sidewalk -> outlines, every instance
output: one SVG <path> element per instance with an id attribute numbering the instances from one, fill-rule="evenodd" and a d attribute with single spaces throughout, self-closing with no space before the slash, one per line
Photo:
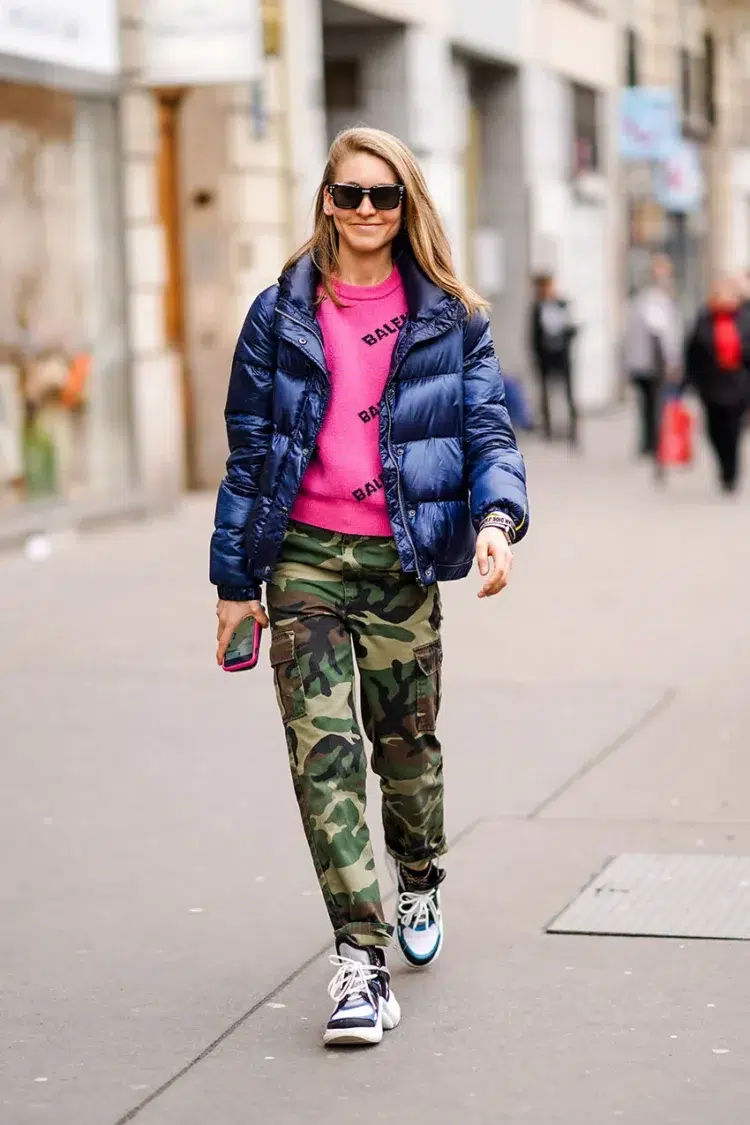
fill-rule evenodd
<path id="1" fill-rule="evenodd" d="M 707 463 L 656 492 L 648 469 L 633 462 L 628 421 L 618 417 L 589 424 L 581 457 L 528 443 L 533 530 L 518 553 L 512 588 L 493 604 L 477 601 L 475 579 L 445 589 L 445 705 L 442 717 L 452 848 L 445 887 L 446 949 L 438 967 L 423 976 L 395 970 L 404 1023 L 372 1052 L 325 1053 L 318 1032 L 327 1010 L 329 932 L 295 808 L 266 661 L 256 673 L 226 677 L 213 667 L 214 600 L 205 578 L 212 499 L 190 499 L 173 519 L 96 533 L 58 548 L 45 563 L 0 555 L 1 755 L 6 797 L 0 824 L 0 963 L 3 972 L 1 1123 L 71 1125 L 227 1125 L 413 1121 L 560 1125 L 745 1125 L 750 1094 L 750 980 L 744 943 L 550 936 L 543 929 L 614 853 L 645 851 L 750 855 L 750 632 L 748 628 L 747 497 L 719 498 Z"/>

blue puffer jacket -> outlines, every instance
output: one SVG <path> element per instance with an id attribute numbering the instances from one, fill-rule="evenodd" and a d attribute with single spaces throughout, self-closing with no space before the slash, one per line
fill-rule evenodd
<path id="1" fill-rule="evenodd" d="M 460 302 L 433 285 L 406 248 L 396 258 L 407 297 L 409 318 L 401 328 L 380 410 L 380 450 L 387 507 L 404 572 L 415 572 L 421 584 L 464 577 L 472 565 L 477 527 L 489 510 L 501 510 L 512 516 L 519 539 L 528 527 L 524 463 L 517 446 L 505 404 L 503 383 L 485 314 L 468 317 Z M 270 578 L 281 547 L 289 516 L 324 418 L 330 390 L 321 334 L 314 311 L 319 275 L 309 258 L 304 258 L 254 301 L 242 329 L 233 362 L 225 413 L 230 451 L 226 476 L 219 489 L 209 574 L 222 599 L 241 600 L 259 597 L 261 583 Z"/>

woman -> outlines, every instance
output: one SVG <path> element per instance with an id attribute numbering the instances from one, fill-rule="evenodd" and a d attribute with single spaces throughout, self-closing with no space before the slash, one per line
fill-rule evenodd
<path id="1" fill-rule="evenodd" d="M 739 452 L 743 417 L 748 405 L 748 373 L 750 369 L 750 340 L 745 329 L 739 290 L 733 280 L 725 279 L 716 285 L 706 308 L 699 315 L 686 347 L 686 379 L 695 386 L 704 406 L 708 436 L 717 458 L 721 487 L 727 492 L 733 492 L 737 487 L 739 476 Z"/>
<path id="2" fill-rule="evenodd" d="M 573 323 L 568 302 L 559 297 L 555 280 L 551 274 L 543 274 L 534 279 L 535 297 L 531 313 L 531 348 L 540 384 L 541 409 L 544 437 L 549 441 L 552 437 L 550 402 L 550 381 L 556 379 L 561 381 L 566 394 L 569 416 L 569 426 L 568 435 L 570 444 L 576 446 L 578 439 L 578 415 L 574 395 L 572 371 L 572 345 L 578 330 Z"/>
<path id="3" fill-rule="evenodd" d="M 507 583 L 512 560 L 510 544 L 527 530 L 525 474 L 504 403 L 503 385 L 481 299 L 457 279 L 438 213 L 413 155 L 396 137 L 360 127 L 341 134 L 333 144 L 317 196 L 313 238 L 289 261 L 278 283 L 256 298 L 242 329 L 232 368 L 226 414 L 231 457 L 219 492 L 210 577 L 218 587 L 218 662 L 239 622 L 248 615 L 269 624 L 259 598 L 265 581 L 271 628 L 270 655 L 295 788 L 312 856 L 335 934 L 337 971 L 329 989 L 336 1006 L 323 1035 L 326 1043 L 376 1043 L 401 1017 L 390 986 L 385 953 L 394 929 L 385 919 L 365 816 L 365 754 L 354 705 L 355 660 L 360 674 L 362 715 L 381 784 L 386 844 L 398 871 L 397 937 L 407 962 L 426 968 L 441 952 L 443 932 L 438 889 L 445 874 L 436 861 L 444 851 L 442 757 L 435 731 L 441 687 L 441 609 L 437 581 L 465 577 L 476 554 L 483 583 L 479 597 L 495 596 Z"/>

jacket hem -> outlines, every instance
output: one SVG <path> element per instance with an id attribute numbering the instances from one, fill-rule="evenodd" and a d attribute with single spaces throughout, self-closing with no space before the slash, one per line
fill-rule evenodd
<path id="1" fill-rule="evenodd" d="M 437 582 L 443 582 L 457 580 L 461 579 L 467 576 L 471 569 L 473 562 L 473 555 L 466 560 L 456 565 L 434 564 L 436 577 Z"/>

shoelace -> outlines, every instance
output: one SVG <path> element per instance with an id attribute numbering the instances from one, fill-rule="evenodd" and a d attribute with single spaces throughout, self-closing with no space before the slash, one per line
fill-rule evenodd
<path id="1" fill-rule="evenodd" d="M 329 995 L 337 1004 L 355 994 L 361 994 L 371 1000 L 370 986 L 372 982 L 376 980 L 383 971 L 375 966 L 367 964 L 357 960 L 334 954 L 329 957 L 330 963 L 338 968 L 328 987 Z"/>
<path id="2" fill-rule="evenodd" d="M 438 910 L 434 895 L 434 888 L 428 891 L 418 892 L 402 891 L 399 896 L 398 909 L 399 919 L 404 927 L 416 929 L 428 927 L 432 924 L 438 924 L 439 920 Z"/>

